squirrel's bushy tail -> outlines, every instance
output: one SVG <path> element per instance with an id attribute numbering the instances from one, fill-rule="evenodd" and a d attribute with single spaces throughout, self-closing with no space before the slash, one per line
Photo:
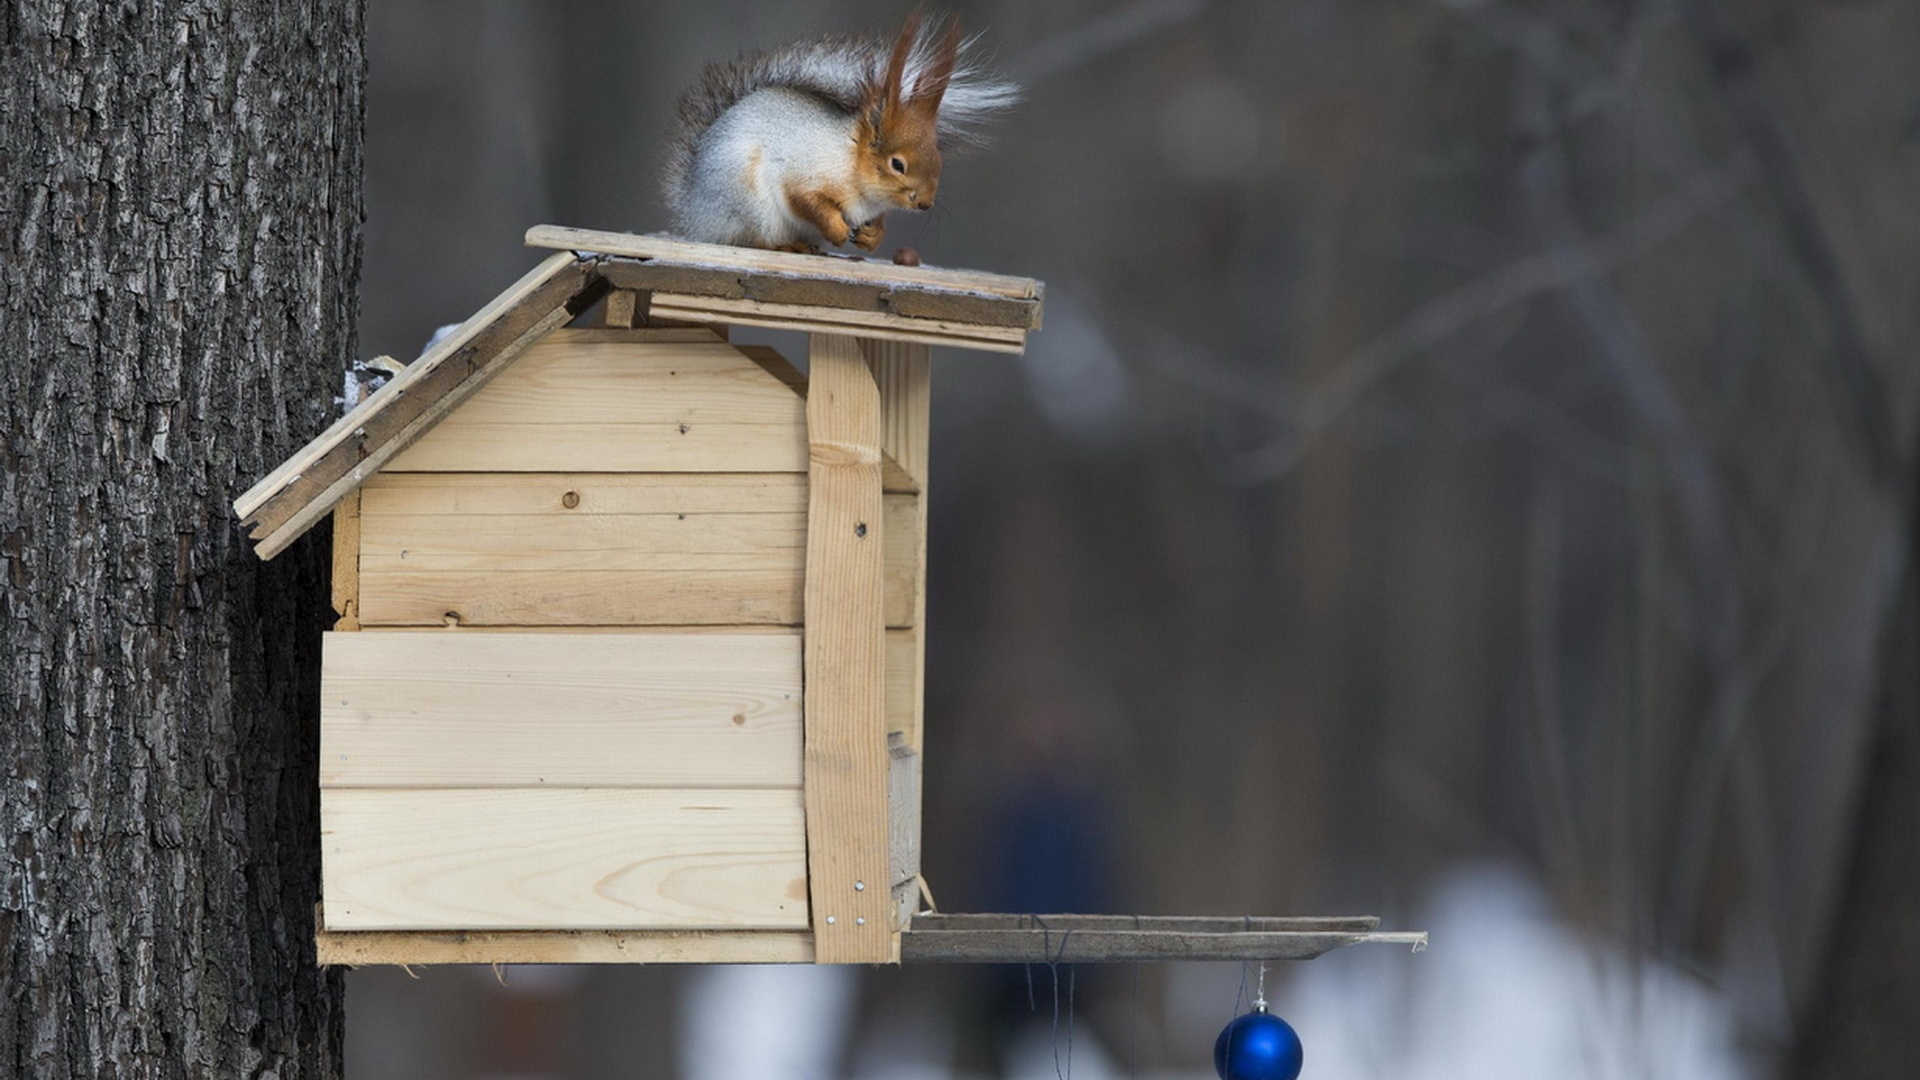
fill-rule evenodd
<path id="1" fill-rule="evenodd" d="M 727 110 L 751 93 L 773 87 L 785 87 L 813 94 L 852 114 L 858 111 L 869 88 L 884 80 L 893 42 L 876 36 L 826 36 L 711 64 L 677 102 L 664 178 L 669 207 L 679 204 L 701 136 Z M 943 145 L 964 146 L 982 144 L 984 123 L 1019 100 L 1019 87 L 990 73 L 978 58 L 978 35 L 962 41 L 950 82 L 940 103 L 937 132 Z M 902 86 L 915 86 L 932 61 L 945 26 L 931 19 L 920 24 L 907 60 Z"/>

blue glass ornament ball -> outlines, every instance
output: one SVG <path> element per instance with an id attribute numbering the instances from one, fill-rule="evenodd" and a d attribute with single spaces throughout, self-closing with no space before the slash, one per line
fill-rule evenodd
<path id="1" fill-rule="evenodd" d="M 1303 1046 L 1296 1031 L 1282 1019 L 1269 1013 L 1257 1011 L 1237 1017 L 1221 1032 L 1214 1049 L 1214 1063 L 1221 1080 L 1296 1080 L 1303 1067 Z"/>

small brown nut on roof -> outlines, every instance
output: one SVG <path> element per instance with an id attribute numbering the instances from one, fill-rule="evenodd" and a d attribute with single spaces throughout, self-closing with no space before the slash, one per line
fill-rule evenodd
<path id="1" fill-rule="evenodd" d="M 914 247 L 902 246 L 895 250 L 892 257 L 894 264 L 905 266 L 918 266 L 922 263 L 919 254 Z"/>

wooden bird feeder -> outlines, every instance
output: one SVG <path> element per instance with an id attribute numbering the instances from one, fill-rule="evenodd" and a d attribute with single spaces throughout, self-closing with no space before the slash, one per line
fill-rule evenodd
<path id="1" fill-rule="evenodd" d="M 335 629 L 324 637 L 321 722 L 322 901 L 317 939 L 321 963 L 588 962 L 845 962 L 1303 958 L 1355 941 L 1414 939 L 1374 933 L 1374 919 L 1233 919 L 917 914 L 930 344 L 1017 353 L 1040 322 L 1042 286 L 1031 279 L 758 251 L 543 226 L 527 242 L 559 250 L 235 501 L 264 559 L 332 515 Z M 729 343 L 729 324 L 808 331 L 807 376 L 770 349 Z M 605 327 L 567 325 L 604 298 Z"/>

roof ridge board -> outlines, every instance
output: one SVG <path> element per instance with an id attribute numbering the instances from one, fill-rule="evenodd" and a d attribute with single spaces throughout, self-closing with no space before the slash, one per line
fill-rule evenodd
<path id="1" fill-rule="evenodd" d="M 300 473 L 347 439 L 368 418 L 379 413 L 410 386 L 418 382 L 559 272 L 581 260 L 569 253 L 561 251 L 543 261 L 460 324 L 459 328 L 426 350 L 395 376 L 235 499 L 233 508 L 244 524 L 251 520 L 261 507 L 299 477 Z"/>
<path id="2" fill-rule="evenodd" d="M 922 266 L 908 267 L 839 255 L 818 256 L 694 242 L 657 234 L 618 233 L 555 225 L 535 225 L 525 234 L 528 246 L 651 260 L 703 268 L 749 271 L 864 284 L 905 285 L 920 288 L 979 293 L 1014 300 L 1039 300 L 1045 288 L 1037 279 L 979 271 Z"/>

